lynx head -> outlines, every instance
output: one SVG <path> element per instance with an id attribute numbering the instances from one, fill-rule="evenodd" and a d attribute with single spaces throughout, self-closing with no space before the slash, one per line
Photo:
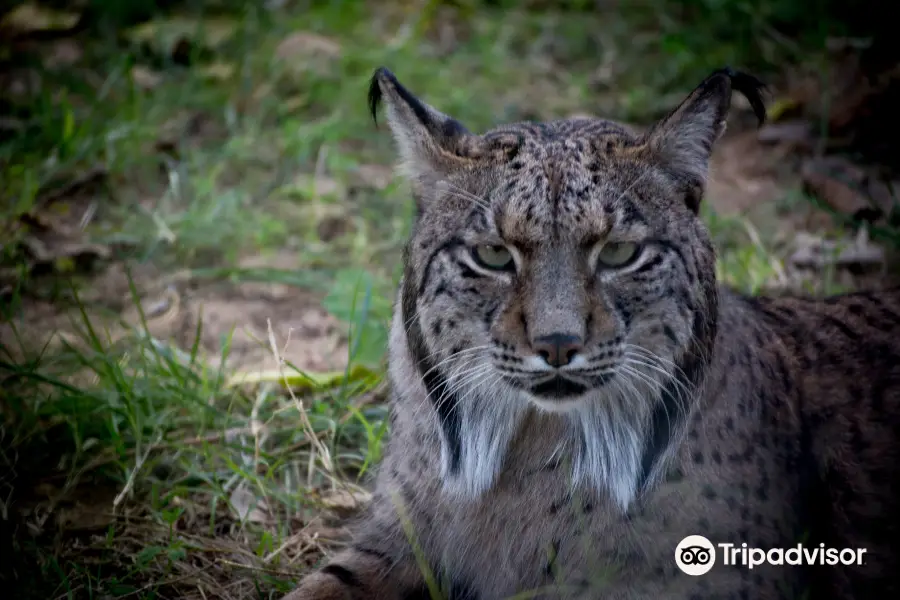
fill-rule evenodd
<path id="1" fill-rule="evenodd" d="M 524 412 L 535 409 L 557 413 L 571 424 L 574 483 L 584 481 L 609 494 L 621 507 L 627 507 L 642 484 L 656 478 L 694 403 L 715 338 L 717 302 L 713 247 L 698 214 L 712 146 L 722 132 L 734 87 L 745 94 L 762 121 L 761 83 L 727 68 L 713 73 L 668 115 L 641 135 L 608 120 L 579 119 L 505 125 L 479 135 L 413 96 L 386 68 L 376 71 L 369 94 L 373 114 L 382 99 L 416 204 L 416 218 L 406 250 L 400 308 L 395 318 L 405 333 L 391 347 L 391 360 L 409 360 L 417 366 L 442 429 L 442 474 L 449 488 L 473 497 L 491 486 L 502 464 L 504 452 Z"/>

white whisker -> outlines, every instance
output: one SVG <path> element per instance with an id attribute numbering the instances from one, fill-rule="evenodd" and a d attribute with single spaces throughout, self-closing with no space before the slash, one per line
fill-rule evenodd
<path id="1" fill-rule="evenodd" d="M 461 199 L 468 200 L 478 205 L 486 210 L 491 210 L 490 204 L 484 199 L 470 192 L 447 180 L 443 180 L 442 184 L 448 187 L 447 191 L 452 195 Z"/>

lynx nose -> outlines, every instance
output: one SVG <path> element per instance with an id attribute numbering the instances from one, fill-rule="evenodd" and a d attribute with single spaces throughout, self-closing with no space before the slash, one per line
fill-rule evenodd
<path id="1" fill-rule="evenodd" d="M 564 333 L 554 333 L 549 335 L 543 336 L 534 340 L 532 346 L 535 352 L 540 356 L 550 365 L 558 368 L 569 364 L 574 357 L 583 347 L 582 339 L 578 336 Z"/>

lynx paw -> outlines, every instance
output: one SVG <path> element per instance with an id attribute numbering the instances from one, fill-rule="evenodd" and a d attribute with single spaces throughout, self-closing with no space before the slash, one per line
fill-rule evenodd
<path id="1" fill-rule="evenodd" d="M 355 600 L 351 590 L 352 586 L 349 582 L 343 580 L 340 576 L 330 572 L 319 571 L 311 574 L 303 579 L 299 586 L 281 600 Z"/>

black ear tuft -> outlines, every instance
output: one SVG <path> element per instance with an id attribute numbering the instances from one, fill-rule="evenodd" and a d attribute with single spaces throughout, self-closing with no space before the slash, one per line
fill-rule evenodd
<path id="1" fill-rule="evenodd" d="M 738 91 L 747 98 L 761 126 L 766 120 L 766 110 L 763 95 L 768 89 L 765 83 L 753 76 L 749 74 L 735 70 L 730 67 L 725 67 L 718 72 L 729 77 L 733 89 Z"/>
<path id="2" fill-rule="evenodd" d="M 383 77 L 393 79 L 395 79 L 392 73 L 384 67 L 381 67 L 376 70 L 371 79 L 368 94 L 368 107 L 374 122 L 377 128 L 377 110 L 383 98 L 383 93 L 380 84 L 379 79 Z"/>
<path id="3" fill-rule="evenodd" d="M 654 156 L 683 181 L 690 190 L 687 196 L 687 205 L 696 212 L 707 178 L 712 147 L 725 130 L 725 122 L 735 89 L 746 96 L 760 124 L 765 123 L 766 111 L 763 96 L 766 86 L 753 76 L 726 67 L 713 72 L 698 86 L 670 113 L 651 127 L 645 137 Z"/>
<path id="4" fill-rule="evenodd" d="M 482 138 L 467 131 L 461 123 L 431 107 L 407 90 L 388 69 L 381 67 L 374 72 L 368 91 L 368 107 L 377 126 L 377 116 L 379 105 L 384 105 L 386 119 L 397 145 L 401 169 L 408 179 L 421 188 L 434 186 L 439 180 L 455 170 L 470 166 L 473 161 L 485 158 L 486 149 Z"/>

